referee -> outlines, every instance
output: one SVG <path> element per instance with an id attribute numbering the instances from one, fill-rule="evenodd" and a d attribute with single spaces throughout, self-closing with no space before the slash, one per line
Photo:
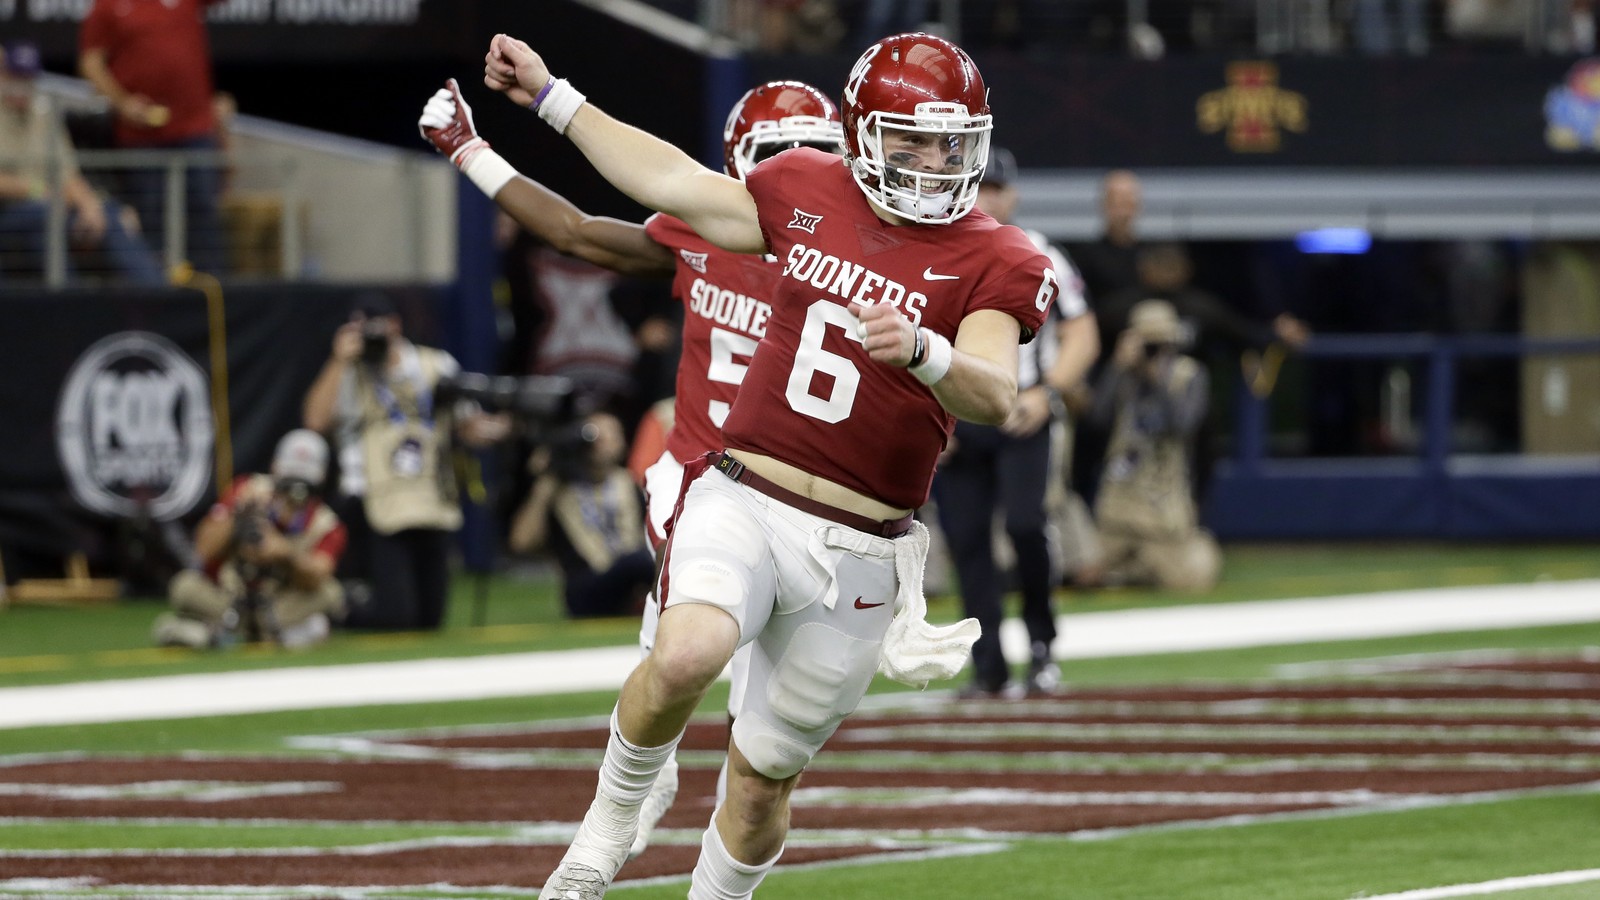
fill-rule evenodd
<path id="1" fill-rule="evenodd" d="M 1060 395 L 1079 382 L 1099 352 L 1099 341 L 1094 319 L 1084 298 L 1081 278 L 1063 253 L 1038 232 L 1026 233 L 1051 259 L 1058 276 L 1058 296 L 1036 338 L 1020 347 L 1017 401 L 1005 423 L 994 427 L 958 421 L 933 485 L 939 516 L 958 576 L 965 614 L 981 622 L 982 636 L 973 647 L 974 679 L 960 694 L 970 699 L 1045 695 L 1054 691 L 1061 676 L 1050 651 L 1056 635 L 1052 594 L 1057 566 L 1052 564 L 1046 499 L 1051 481 L 1065 478 L 1056 461 L 1064 451 L 1065 429 L 1051 426 L 1066 416 Z M 1023 617 L 1030 638 L 1031 658 L 1024 683 L 1014 685 L 999 641 L 1004 583 L 994 552 L 993 522 L 997 510 L 1003 510 L 1004 527 L 1014 550 L 1016 580 L 1023 599 Z M 993 148 L 977 200 L 978 208 L 1004 223 L 1010 223 L 1018 203 L 1015 159 L 1008 150 Z"/>

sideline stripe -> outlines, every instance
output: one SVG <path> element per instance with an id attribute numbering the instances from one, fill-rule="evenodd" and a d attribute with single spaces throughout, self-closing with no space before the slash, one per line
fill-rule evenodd
<path id="1" fill-rule="evenodd" d="M 1505 891 L 1576 884 L 1600 880 L 1600 869 L 1587 869 L 1507 878 L 1473 884 L 1463 884 L 1405 891 L 1368 897 L 1366 900 L 1442 900 L 1446 898 L 1487 895 Z"/>
<path id="2" fill-rule="evenodd" d="M 513 697 L 618 689 L 639 660 L 637 646 L 629 645 L 599 649 L 201 674 L 0 689 L 0 728 L 182 718 L 272 711 Z M 1215 604 L 1079 614 L 1061 617 L 1062 636 L 1055 649 L 1059 659 L 1108 657 L 1600 621 L 1600 578 L 1579 581 L 1402 591 L 1306 599 Z M 1002 642 L 1013 659 L 1028 658 L 1022 623 L 1009 619 L 1002 629 Z"/>

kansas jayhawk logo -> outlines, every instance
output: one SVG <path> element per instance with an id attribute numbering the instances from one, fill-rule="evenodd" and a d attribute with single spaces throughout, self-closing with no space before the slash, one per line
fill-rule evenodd
<path id="1" fill-rule="evenodd" d="M 802 230 L 815 236 L 815 229 L 822 219 L 822 215 L 815 215 L 807 213 L 795 208 L 793 212 L 794 217 L 787 227 Z"/>
<path id="2" fill-rule="evenodd" d="M 1579 61 L 1568 73 L 1565 84 L 1550 90 L 1546 97 L 1544 108 L 1546 120 L 1546 143 L 1551 149 L 1564 152 L 1587 150 L 1600 150 L 1600 60 L 1591 58 Z"/>

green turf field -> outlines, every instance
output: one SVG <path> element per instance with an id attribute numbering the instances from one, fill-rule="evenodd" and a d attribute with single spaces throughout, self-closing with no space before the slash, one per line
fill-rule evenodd
<path id="1" fill-rule="evenodd" d="M 1411 808 L 1316 811 L 1229 824 L 1204 821 L 1077 835 L 991 837 L 953 835 L 941 841 L 942 852 L 972 853 L 775 872 L 757 895 L 763 898 L 1087 898 L 1091 900 L 1345 900 L 1434 887 L 1593 869 L 1600 865 L 1600 754 L 1573 755 L 1569 767 L 1595 772 L 1595 781 Z M 13 608 L 0 613 L 0 686 L 289 665 L 317 665 L 630 643 L 637 627 L 631 620 L 562 623 L 552 584 L 494 579 L 484 626 L 473 626 L 472 583 L 459 582 L 449 629 L 438 635 L 340 634 L 327 646 L 296 654 L 249 650 L 203 654 L 147 648 L 146 631 L 160 604 L 140 600 L 91 609 Z M 610 710 L 613 693 L 273 713 L 179 720 L 0 730 L 0 765 L 36 754 L 87 754 L 109 758 L 172 757 L 308 758 L 319 753 L 293 743 L 294 738 L 599 716 Z M 1226 581 L 1216 593 L 1200 598 L 1129 592 L 1062 595 L 1065 613 L 1196 602 L 1259 600 L 1423 587 L 1600 577 L 1600 554 L 1589 546 L 1229 547 Z M 275 848 L 379 847 L 417 841 L 525 840 L 535 826 L 509 822 L 193 820 L 16 817 L 0 773 L 0 897 L 119 897 L 141 895 L 88 884 L 6 882 L 7 854 L 25 851 L 269 850 Z M 1534 652 L 1574 656 L 1600 648 L 1600 622 L 1588 624 L 1064 662 L 1065 682 L 1079 691 L 1111 686 L 1282 682 L 1293 665 L 1482 650 Z M 1568 884 L 1444 894 L 1527 900 L 1600 898 L 1600 879 Z M 537 892 L 508 889 L 391 890 L 352 897 L 533 897 Z M 616 886 L 614 896 L 646 899 L 684 896 L 682 878 L 657 884 Z M 1600 745 L 1600 713 L 1576 701 L 1575 742 Z M 1019 756 L 1007 763 L 1019 770 L 1059 768 L 1058 762 Z M 947 600 L 934 603 L 934 618 L 954 617 L 956 606 Z M 203 896 L 281 896 L 260 889 Z M 720 686 L 707 703 L 714 711 L 724 700 Z M 1086 768 L 1118 763 L 1084 758 Z M 844 759 L 872 765 L 867 753 Z M 880 681 L 877 694 L 901 690 Z"/>
<path id="2" fill-rule="evenodd" d="M 0 686 L 284 666 L 317 665 L 626 644 L 636 639 L 637 623 L 632 619 L 565 621 L 556 584 L 547 579 L 492 576 L 483 584 L 474 575 L 455 579 L 446 629 L 439 634 L 338 632 L 327 645 L 299 653 L 247 646 L 222 654 L 150 647 L 149 628 L 164 605 L 153 599 L 129 600 L 113 605 L 70 608 L 19 606 L 0 612 Z M 1059 594 L 1060 610 L 1065 613 L 1213 602 L 1229 602 L 1480 584 L 1511 583 L 1600 577 L 1600 550 L 1588 545 L 1396 545 L 1374 544 L 1306 545 L 1230 545 L 1221 585 L 1204 596 L 1141 590 L 1064 591 Z M 930 598 L 930 619 L 949 620 L 959 616 L 959 602 L 949 596 Z"/>

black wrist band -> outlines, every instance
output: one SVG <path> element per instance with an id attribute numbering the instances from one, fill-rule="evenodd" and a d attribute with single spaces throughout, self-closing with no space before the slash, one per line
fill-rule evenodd
<path id="1" fill-rule="evenodd" d="M 914 367 L 924 362 L 926 357 L 927 347 L 922 332 L 922 328 L 914 328 L 914 346 L 912 356 L 906 367 L 909 368 Z"/>

